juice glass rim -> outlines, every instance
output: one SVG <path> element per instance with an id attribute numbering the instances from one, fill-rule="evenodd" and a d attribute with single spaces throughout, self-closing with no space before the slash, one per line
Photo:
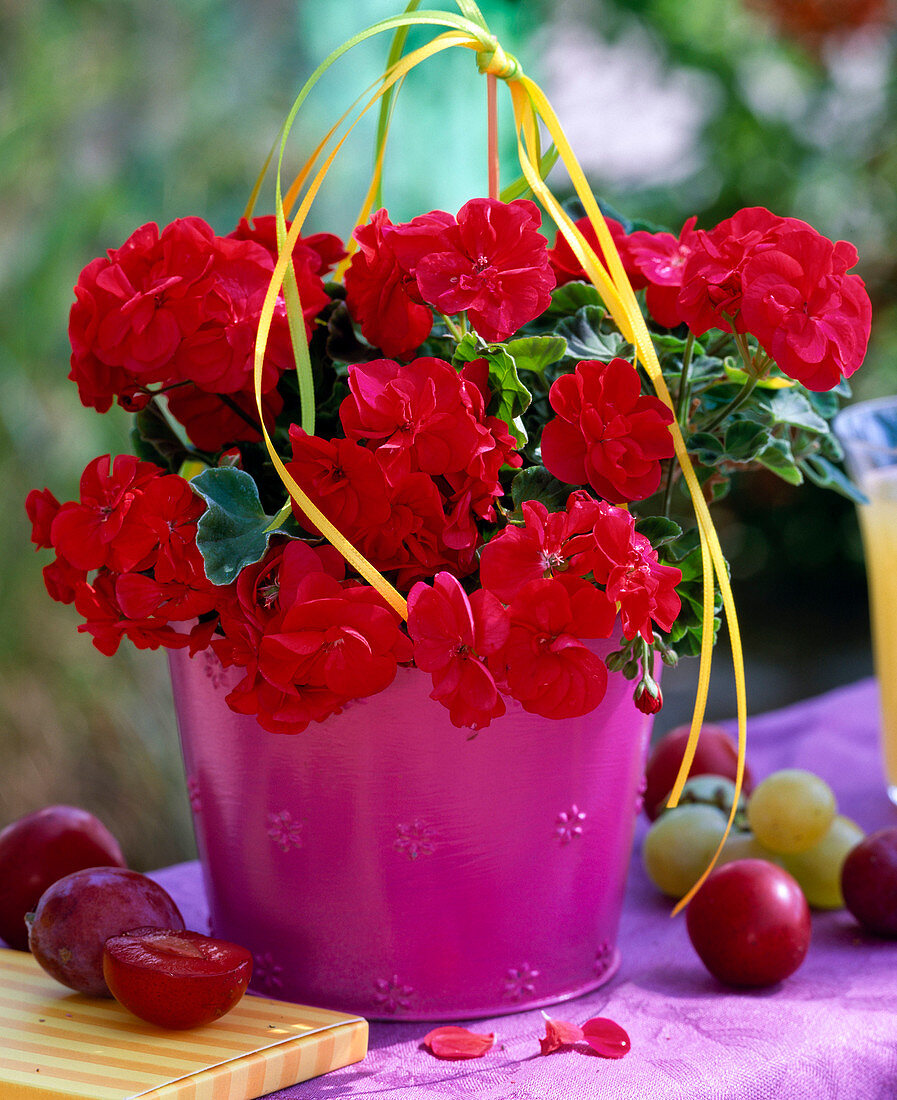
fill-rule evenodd
<path id="1" fill-rule="evenodd" d="M 892 456 L 892 460 L 897 464 L 897 395 L 887 395 L 880 397 L 867 399 L 845 407 L 833 418 L 832 425 L 835 434 L 847 451 L 859 451 L 880 456 Z M 875 419 L 875 413 L 890 409 L 894 412 L 893 423 L 896 442 L 892 445 L 886 445 L 869 439 L 856 431 L 858 425 Z"/>

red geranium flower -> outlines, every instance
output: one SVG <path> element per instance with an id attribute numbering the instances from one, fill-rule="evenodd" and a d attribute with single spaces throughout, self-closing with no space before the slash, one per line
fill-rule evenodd
<path id="1" fill-rule="evenodd" d="M 742 321 L 783 372 L 814 391 L 827 391 L 854 373 L 864 359 L 871 328 L 871 304 L 861 277 L 846 273 L 857 261 L 856 249 L 845 242 L 834 244 L 814 230 L 790 227 L 781 233 L 773 246 L 750 257 L 743 270 Z"/>
<path id="2" fill-rule="evenodd" d="M 74 290 L 76 299 L 70 314 L 69 331 L 72 353 L 70 377 L 78 384 L 82 402 L 105 412 L 118 391 L 134 381 L 146 383 L 164 380 L 171 360 L 184 337 L 196 331 L 205 317 L 207 296 L 213 284 L 209 243 L 213 233 L 199 217 L 174 221 L 160 234 L 155 222 L 139 227 L 120 248 L 94 260 L 82 271 Z"/>
<path id="3" fill-rule="evenodd" d="M 691 217 L 685 222 L 678 239 L 668 232 L 651 233 L 644 231 L 636 231 L 627 238 L 627 250 L 632 262 L 642 274 L 647 282 L 646 305 L 651 317 L 659 324 L 668 328 L 675 328 L 682 320 L 678 303 L 685 262 L 691 253 L 696 235 L 695 229 L 696 217 Z"/>
<path id="4" fill-rule="evenodd" d="M 541 444 L 544 466 L 557 478 L 571 484 L 590 484 L 600 496 L 615 502 L 645 499 L 658 489 L 661 475 L 660 461 L 673 455 L 673 441 L 667 426 L 673 421 L 672 411 L 657 398 L 641 395 L 641 385 L 637 370 L 627 361 L 617 358 L 606 364 L 590 360 L 579 362 L 573 374 L 561 375 L 551 386 L 548 398 L 557 416 L 543 428 Z"/>
<path id="5" fill-rule="evenodd" d="M 524 527 L 509 525 L 483 547 L 480 557 L 480 575 L 482 586 L 509 604 L 521 586 L 534 579 L 547 578 L 564 573 L 576 577 L 588 571 L 590 566 L 582 568 L 580 561 L 585 541 L 577 536 L 590 535 L 598 516 L 598 502 L 581 490 L 570 494 L 565 512 L 550 512 L 542 502 L 533 500 L 522 503 Z"/>
<path id="6" fill-rule="evenodd" d="M 339 530 L 349 538 L 370 528 L 387 524 L 390 518 L 386 477 L 372 452 L 351 439 L 325 439 L 308 435 L 296 424 L 289 429 L 294 461 L 287 464 L 287 469 L 310 499 Z M 294 501 L 293 513 L 300 526 L 314 533 L 319 533 Z"/>
<path id="7" fill-rule="evenodd" d="M 83 472 L 80 483 L 80 501 L 63 503 L 53 519 L 50 528 L 50 538 L 59 556 L 76 569 L 88 571 L 106 566 L 116 572 L 126 572 L 134 569 L 147 558 L 156 546 L 156 535 L 139 520 L 139 512 L 131 513 L 132 507 L 139 494 L 153 478 L 161 476 L 161 468 L 130 455 L 118 455 L 110 465 L 110 455 L 94 459 Z"/>
<path id="8" fill-rule="evenodd" d="M 697 232 L 685 267 L 679 301 L 680 314 L 697 336 L 714 327 L 728 331 L 751 332 L 783 371 L 814 390 L 828 390 L 855 371 L 864 358 L 871 324 L 871 306 L 860 276 L 846 274 L 857 261 L 856 250 L 847 242 L 832 242 L 798 219 L 777 217 L 764 208 L 746 208 L 707 233 Z"/>
<path id="9" fill-rule="evenodd" d="M 51 548 L 53 544 L 51 536 L 51 525 L 61 505 L 52 492 L 47 488 L 43 490 L 31 490 L 26 499 L 26 512 L 32 524 L 32 531 L 31 540 L 37 548 Z"/>
<path id="10" fill-rule="evenodd" d="M 419 358 L 406 365 L 385 359 L 349 366 L 350 395 L 340 406 L 340 418 L 348 439 L 370 439 L 376 444 L 382 464 L 390 476 L 409 472 L 414 469 L 436 474 L 463 470 L 480 449 L 485 449 L 493 442 L 487 431 L 481 431 L 469 408 L 459 375 L 449 363 L 435 358 Z"/>
<path id="11" fill-rule="evenodd" d="M 224 664 L 237 663 L 247 668 L 246 676 L 228 696 L 228 704 L 239 713 L 256 714 L 261 727 L 273 732 L 294 733 L 339 711 L 348 700 L 381 691 L 393 680 L 397 665 L 411 660 L 411 642 L 401 631 L 397 617 L 374 589 L 361 585 L 344 587 L 334 574 L 342 572 L 331 553 L 315 550 L 300 541 L 292 540 L 276 545 L 263 562 L 244 570 L 237 581 L 238 606 L 221 619 L 227 640 L 214 646 Z"/>
<path id="12" fill-rule="evenodd" d="M 610 637 L 616 617 L 615 606 L 604 593 L 585 580 L 552 578 L 531 581 L 521 588 L 509 607 L 510 627 L 507 643 L 496 659 L 489 663 L 507 683 L 508 691 L 528 711 L 549 718 L 566 718 L 588 713 L 598 705 L 606 692 L 607 670 L 603 661 L 582 643 L 582 639 Z"/>
<path id="13" fill-rule="evenodd" d="M 740 315 L 744 285 L 743 269 L 751 255 L 769 246 L 782 225 L 806 227 L 806 223 L 780 217 L 761 207 L 741 209 L 709 231 L 697 231 L 691 239 L 690 250 L 683 271 L 678 306 L 680 316 L 697 337 L 713 327 L 726 331 L 746 332 L 743 319 Z"/>
<path id="14" fill-rule="evenodd" d="M 265 248 L 253 242 L 228 238 L 214 238 L 209 242 L 214 287 L 205 304 L 203 323 L 179 343 L 169 374 L 170 380 L 193 382 L 202 389 L 217 393 L 236 393 L 250 388 L 254 369 L 254 355 L 259 318 L 274 266 L 272 258 Z M 266 349 L 261 391 L 267 392 L 275 386 L 281 373 L 293 363 L 284 299 L 278 297 Z M 306 335 L 310 338 L 312 318 L 330 301 L 316 275 L 314 293 L 308 287 L 302 303 L 306 324 Z"/>
<path id="15" fill-rule="evenodd" d="M 558 231 L 554 247 L 547 252 L 559 286 L 575 280 L 589 281 L 586 273 L 563 234 Z M 630 238 L 620 222 L 608 216 L 605 220 L 632 288 L 638 290 L 645 286 L 647 281 L 635 262 L 629 247 Z M 589 218 L 583 217 L 575 222 L 576 227 L 593 250 L 600 261 L 607 267 L 606 257 Z"/>
<path id="16" fill-rule="evenodd" d="M 83 271 L 75 290 L 77 300 L 72 317 L 77 332 L 82 333 L 85 312 L 94 322 L 91 346 L 96 355 L 111 366 L 119 366 L 138 376 L 152 376 L 169 361 L 183 337 L 195 331 L 205 318 L 206 298 L 212 286 L 210 246 L 215 234 L 201 218 L 191 217 L 174 221 L 160 234 L 156 224 L 150 223 L 136 230 L 120 248 L 107 252 L 107 259 L 97 259 Z"/>
<path id="17" fill-rule="evenodd" d="M 502 341 L 541 313 L 548 306 L 555 281 L 548 258 L 546 241 L 538 231 L 542 219 L 535 204 L 527 200 L 515 200 L 507 205 L 496 199 L 478 198 L 468 202 L 459 211 L 456 224 L 449 225 L 433 240 L 429 250 L 418 259 L 414 271 L 421 297 L 442 312 L 450 315 L 466 311 L 473 327 L 486 341 Z"/>
<path id="18" fill-rule="evenodd" d="M 345 281 L 346 301 L 350 314 L 359 324 L 366 339 L 392 358 L 404 359 L 411 355 L 429 335 L 433 321 L 432 311 L 422 303 L 411 267 L 424 246 L 420 240 L 438 232 L 451 217 L 438 212 L 415 219 L 406 226 L 393 227 L 385 210 L 377 210 L 367 226 L 357 228 L 353 235 L 360 245 L 347 271 Z M 394 249 L 401 245 L 405 263 L 401 263 Z"/>
<path id="19" fill-rule="evenodd" d="M 257 442 L 262 438 L 258 422 L 258 412 L 254 395 L 249 387 L 240 393 L 219 394 L 203 391 L 191 383 L 177 385 L 165 393 L 169 411 L 183 426 L 188 436 L 195 446 L 208 453 L 215 453 L 234 443 L 242 441 Z M 284 401 L 278 390 L 272 389 L 261 396 L 266 429 L 273 434 L 276 419 L 283 407 Z"/>
<path id="20" fill-rule="evenodd" d="M 203 559 L 196 545 L 197 521 L 205 510 L 205 504 L 191 488 L 187 481 L 177 475 L 164 475 L 151 481 L 136 499 L 132 509 L 132 519 L 142 525 L 154 536 L 155 550 L 153 569 L 155 579 L 160 582 L 194 580 L 199 577 L 204 578 Z"/>
<path id="21" fill-rule="evenodd" d="M 596 582 L 605 586 L 607 596 L 618 605 L 624 636 L 630 640 L 640 633 L 647 642 L 653 642 L 652 620 L 665 631 L 670 630 L 682 606 L 674 587 L 681 581 L 681 570 L 661 564 L 649 540 L 635 530 L 633 516 L 626 510 L 601 502 L 597 521 L 593 531 L 595 542 L 586 556 Z"/>
<path id="22" fill-rule="evenodd" d="M 159 624 L 192 620 L 215 609 L 218 599 L 212 585 L 207 583 L 202 590 L 182 581 L 172 579 L 164 582 L 142 573 L 127 573 L 115 577 L 115 594 L 117 605 L 128 619 L 147 621 Z"/>
<path id="23" fill-rule="evenodd" d="M 296 701 L 272 714 L 259 713 L 259 722 L 266 728 L 276 728 L 286 720 L 292 727 L 298 716 L 295 707 L 309 705 L 305 722 L 338 711 L 350 699 L 376 694 L 393 681 L 398 663 L 411 660 L 410 640 L 400 631 L 394 612 L 384 606 L 378 592 L 366 586 L 343 588 L 335 579 L 322 572 L 310 574 L 299 583 L 293 603 L 273 619 L 259 645 L 258 674 L 268 685 Z"/>
<path id="24" fill-rule="evenodd" d="M 451 568 L 456 576 L 464 576 L 476 568 L 474 549 L 480 536 L 474 527 L 472 538 L 465 541 L 454 538 L 453 515 L 446 513 L 447 504 L 434 479 L 428 474 L 417 471 L 389 484 L 385 500 L 389 513 L 389 521 L 379 526 L 372 525 L 359 535 L 358 547 L 370 561 L 383 571 L 397 570 L 395 585 L 404 590 L 420 578 L 433 576 L 439 569 Z"/>
<path id="25" fill-rule="evenodd" d="M 109 657 L 116 652 L 122 639 L 127 638 L 138 648 L 144 649 L 171 648 L 186 648 L 189 643 L 189 636 L 175 630 L 165 622 L 146 617 L 131 619 L 126 616 L 117 598 L 116 585 L 120 578 L 113 572 L 103 569 L 97 575 L 92 584 L 83 583 L 78 586 L 75 598 L 76 609 L 86 621 L 78 627 L 79 632 L 89 633 L 96 648 Z"/>
<path id="26" fill-rule="evenodd" d="M 300 298 L 305 306 L 302 281 L 299 274 L 303 268 L 308 268 L 311 273 L 317 276 L 328 274 L 346 255 L 345 247 L 337 235 L 322 232 L 306 236 L 300 235 L 294 246 L 293 259 L 299 281 Z M 278 255 L 275 215 L 255 216 L 250 223 L 245 217 L 241 218 L 236 228 L 228 237 L 241 240 L 251 240 L 264 246 L 275 261 Z M 286 229 L 290 230 L 291 222 L 286 221 Z"/>
<path id="27" fill-rule="evenodd" d="M 489 725 L 492 719 L 503 715 L 506 709 L 491 672 L 481 658 L 499 651 L 508 637 L 508 620 L 506 612 L 495 596 L 481 589 L 468 597 L 452 574 L 441 572 L 435 576 L 432 587 L 420 582 L 412 588 L 408 598 L 408 630 L 414 642 L 414 658 L 416 667 L 432 674 L 433 690 L 430 696 L 449 708 L 453 725 L 479 729 Z"/>
<path id="28" fill-rule="evenodd" d="M 71 378 L 78 384 L 82 402 L 106 412 L 114 397 L 131 410 L 148 399 L 147 387 L 189 382 L 211 392 L 236 393 L 249 389 L 259 312 L 275 264 L 269 249 L 250 239 L 218 237 L 202 218 L 176 219 L 160 233 L 155 223 L 141 227 L 121 247 L 90 263 L 79 276 L 69 327 L 72 355 Z M 270 391 L 293 359 L 282 296 L 276 304 L 265 360 L 263 392 Z M 312 249 L 297 271 L 308 336 L 313 318 L 329 300 L 317 271 L 324 261 Z"/>

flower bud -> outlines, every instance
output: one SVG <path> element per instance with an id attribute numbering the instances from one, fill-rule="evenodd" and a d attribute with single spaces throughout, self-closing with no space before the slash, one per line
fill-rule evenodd
<path id="1" fill-rule="evenodd" d="M 663 698 L 659 685 L 651 681 L 642 680 L 638 685 L 634 693 L 634 701 L 637 708 L 644 714 L 653 715 L 660 711 L 663 705 Z"/>
<path id="2" fill-rule="evenodd" d="M 629 659 L 628 651 L 622 650 L 611 652 L 605 659 L 605 663 L 610 672 L 617 672 L 622 670 Z"/>

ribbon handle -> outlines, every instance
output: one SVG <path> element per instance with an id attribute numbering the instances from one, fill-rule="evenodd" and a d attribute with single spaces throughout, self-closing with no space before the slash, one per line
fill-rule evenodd
<path id="1" fill-rule="evenodd" d="M 380 22 L 350 38 L 315 70 L 295 101 L 282 130 L 276 182 L 279 255 L 262 309 L 255 351 L 255 394 L 266 448 L 285 487 L 305 514 L 346 559 L 403 617 L 407 617 L 406 601 L 394 588 L 317 509 L 283 466 L 264 425 L 261 398 L 262 365 L 276 300 L 283 286 L 291 323 L 303 404 L 303 425 L 313 421 L 314 396 L 307 342 L 290 257 L 309 209 L 337 153 L 362 116 L 378 101 L 384 101 L 374 175 L 357 224 L 366 221 L 378 192 L 388 125 L 388 99 L 413 68 L 441 51 L 457 46 L 475 51 L 479 70 L 490 79 L 502 79 L 509 87 L 514 115 L 519 159 L 524 178 L 570 246 L 625 338 L 633 345 L 658 397 L 672 410 L 674 406 L 647 325 L 607 225 L 553 108 L 541 88 L 523 72 L 518 60 L 503 50 L 472 0 L 456 0 L 461 14 L 439 11 L 419 11 L 413 0 L 404 14 Z M 286 210 L 311 174 L 313 164 L 350 114 L 352 107 L 333 127 L 289 190 L 287 204 L 281 196 L 281 170 L 287 137 L 298 110 L 317 80 L 335 61 L 360 42 L 389 30 L 403 36 L 412 25 L 449 28 L 406 56 L 394 48 L 391 62 L 356 117 L 313 176 L 288 232 L 286 228 Z M 675 450 L 693 505 L 701 543 L 703 582 L 703 623 L 698 685 L 690 733 L 684 756 L 668 805 L 676 806 L 693 760 L 706 707 L 712 658 L 715 582 L 719 585 L 731 642 L 738 714 L 738 754 L 736 794 L 724 836 L 704 874 L 672 911 L 677 914 L 687 903 L 712 869 L 734 820 L 738 793 L 742 788 L 746 745 L 746 697 L 743 656 L 734 601 L 723 552 L 676 417 L 670 425 Z M 539 129 L 544 124 L 567 170 L 605 257 L 603 263 L 547 186 L 542 174 Z"/>

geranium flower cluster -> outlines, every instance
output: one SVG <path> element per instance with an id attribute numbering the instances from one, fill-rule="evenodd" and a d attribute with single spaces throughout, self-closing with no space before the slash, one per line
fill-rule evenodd
<path id="1" fill-rule="evenodd" d="M 252 398 L 253 353 L 261 308 L 277 256 L 274 218 L 268 215 L 251 225 L 244 219 L 233 233 L 221 238 L 199 217 L 178 218 L 160 233 L 155 223 L 142 226 L 121 246 L 96 259 L 83 270 L 77 284 L 69 327 L 72 354 L 70 378 L 77 384 L 82 403 L 105 413 L 114 400 L 129 410 L 139 410 L 158 392 L 165 392 L 172 414 L 184 425 L 196 447 L 214 451 L 226 441 L 259 440 Z M 313 319 L 329 301 L 321 278 L 345 254 L 337 237 L 322 233 L 299 242 L 292 256 L 309 337 Z M 266 414 L 271 424 L 284 405 L 276 388 L 283 371 L 293 365 L 285 307 L 282 297 L 274 316 L 262 380 Z"/>
<path id="2" fill-rule="evenodd" d="M 55 560 L 43 569 L 48 594 L 61 603 L 73 603 L 85 621 L 79 629 L 91 634 L 99 651 L 113 655 L 124 637 L 140 648 L 180 648 L 190 644 L 191 637 L 182 625 L 212 614 L 220 604 L 222 592 L 206 578 L 202 556 L 196 545 L 197 522 L 205 507 L 185 479 L 130 455 L 118 455 L 113 462 L 108 454 L 92 461 L 81 476 L 79 500 L 61 504 L 49 490 L 30 492 L 26 504 L 36 546 L 55 550 Z M 196 626 L 193 634 L 207 641 L 207 628 Z"/>
<path id="3" fill-rule="evenodd" d="M 71 374 L 84 404 L 104 413 L 114 402 L 135 414 L 140 456 L 102 456 L 83 471 L 78 499 L 61 503 L 46 489 L 28 494 L 34 544 L 55 553 L 43 573 L 51 597 L 74 605 L 99 650 L 112 655 L 124 637 L 139 647 L 206 649 L 240 672 L 227 703 L 271 731 L 293 733 L 387 687 L 403 665 L 419 668 L 456 725 L 482 729 L 513 705 L 550 719 L 586 714 L 602 702 L 611 668 L 633 679 L 636 704 L 650 714 L 662 705 L 654 658 L 694 652 L 701 630 L 695 543 L 683 529 L 673 431 L 680 431 L 709 494 L 738 467 L 765 466 L 794 482 L 806 473 L 820 481 L 837 455 L 814 392 L 842 385 L 864 358 L 871 312 L 850 244 L 830 241 L 801 221 L 750 208 L 705 232 L 690 218 L 678 235 L 608 223 L 621 260 L 662 340 L 660 361 L 677 410 L 658 397 L 605 312 L 564 236 L 549 246 L 534 202 L 472 199 L 455 215 L 437 210 L 397 225 L 381 209 L 354 232 L 355 250 L 343 281 L 326 282 L 347 251 L 331 233 L 298 238 L 292 257 L 301 310 L 291 339 L 287 302 L 277 297 L 260 377 L 265 425 L 288 471 L 317 508 L 407 600 L 407 621 L 330 546 L 299 505 L 290 503 L 262 445 L 254 397 L 254 347 L 278 249 L 274 218 L 245 219 L 225 237 L 195 216 L 139 228 L 122 246 L 89 263 L 78 280 L 70 320 Z M 293 341 L 303 326 L 318 399 L 314 432 L 303 430 Z M 786 407 L 763 383 L 772 373 L 793 379 Z M 740 393 L 725 362 L 740 355 L 747 384 Z M 692 389 L 690 363 L 701 354 L 700 385 Z M 577 225 L 602 259 L 592 225 Z"/>
<path id="4" fill-rule="evenodd" d="M 645 303 L 650 316 L 662 327 L 672 328 L 682 323 L 698 338 L 712 329 L 751 335 L 781 371 L 813 391 L 828 391 L 853 374 L 863 362 L 871 328 L 871 304 L 861 277 L 848 272 L 859 262 L 855 246 L 843 241 L 833 243 L 800 219 L 775 216 L 764 208 L 744 208 L 709 231 L 695 230 L 696 218 L 688 219 L 677 238 L 670 233 L 638 231 L 626 234 L 621 224 L 612 218 L 608 224 L 631 284 L 636 289 L 646 288 Z M 561 238 L 551 256 L 559 283 L 586 277 L 567 242 Z M 596 236 L 587 219 L 576 224 L 588 241 L 600 251 Z"/>

